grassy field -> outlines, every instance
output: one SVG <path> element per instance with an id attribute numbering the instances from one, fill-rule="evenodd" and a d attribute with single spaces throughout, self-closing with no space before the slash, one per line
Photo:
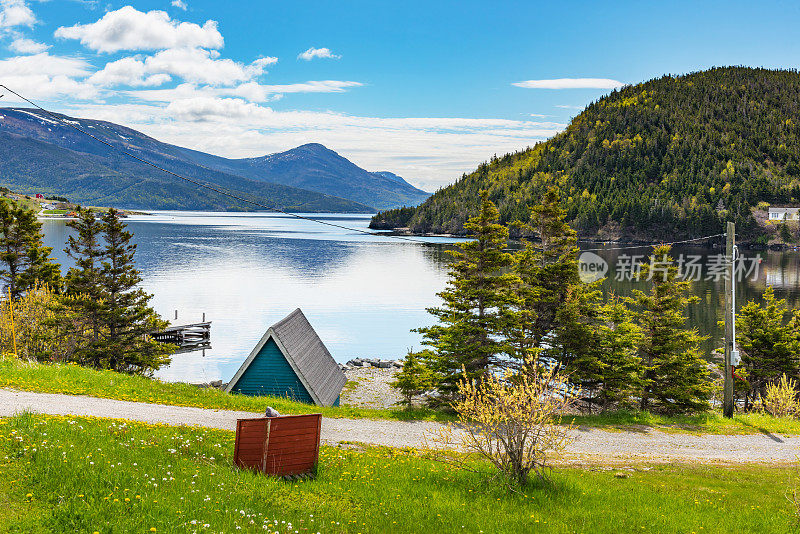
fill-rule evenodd
<path id="1" fill-rule="evenodd" d="M 121 400 L 206 408 L 263 412 L 267 406 L 271 406 L 283 414 L 321 413 L 327 417 L 365 418 L 407 420 L 449 420 L 452 416 L 427 409 L 404 410 L 400 408 L 380 410 L 359 408 L 347 406 L 335 407 L 318 407 L 278 397 L 255 397 L 226 393 L 214 388 L 203 389 L 189 384 L 169 383 L 138 376 L 132 376 L 109 371 L 96 370 L 69 364 L 34 364 L 8 359 L 0 362 L 0 387 L 7 387 L 30 391 L 91 396 Z"/>
<path id="2" fill-rule="evenodd" d="M 216 389 L 203 389 L 187 384 L 162 382 L 142 377 L 126 375 L 109 371 L 100 371 L 69 364 L 33 364 L 12 360 L 0 361 L 0 386 L 30 391 L 91 396 L 123 400 L 182 406 L 261 412 L 269 405 L 285 414 L 295 414 L 320 412 L 327 417 L 365 418 L 399 420 L 427 420 L 452 421 L 453 415 L 420 407 L 410 410 L 399 408 L 378 410 L 347 406 L 335 407 L 317 407 L 277 397 L 252 397 L 225 393 Z M 723 418 L 717 411 L 690 416 L 665 416 L 643 412 L 620 411 L 605 414 L 569 416 L 564 420 L 580 426 L 617 430 L 656 428 L 670 432 L 727 434 L 777 433 L 782 434 L 800 434 L 800 420 L 792 418 L 778 418 L 758 413 L 738 414 L 732 419 Z"/>
<path id="3" fill-rule="evenodd" d="M 486 532 L 616 532 L 712 533 L 719 532 L 789 532 L 798 527 L 783 489 L 795 485 L 795 469 L 788 467 L 742 466 L 738 467 L 663 465 L 620 471 L 565 468 L 553 472 L 549 483 L 536 482 L 517 494 L 486 483 L 490 471 L 486 465 L 476 464 L 477 473 L 455 472 L 414 452 L 389 449 L 345 450 L 323 446 L 316 480 L 289 483 L 232 468 L 233 434 L 225 431 L 147 425 L 117 420 L 24 415 L 0 421 L 0 532 L 236 532 Z"/>

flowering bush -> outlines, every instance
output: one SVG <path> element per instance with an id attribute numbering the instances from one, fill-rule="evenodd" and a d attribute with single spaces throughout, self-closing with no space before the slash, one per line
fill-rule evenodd
<path id="1" fill-rule="evenodd" d="M 69 359 L 75 348 L 74 338 L 65 334 L 66 323 L 72 315 L 63 303 L 63 299 L 47 287 L 37 285 L 15 300 L 4 300 L 0 306 L 0 347 L 2 354 L 32 361 L 65 361 Z"/>
<path id="2" fill-rule="evenodd" d="M 763 399 L 763 405 L 765 410 L 772 415 L 778 417 L 793 416 L 800 412 L 800 406 L 797 401 L 797 393 L 796 389 L 797 381 L 790 379 L 784 374 L 779 381 L 767 385 L 766 389 L 766 393 Z"/>
<path id="3" fill-rule="evenodd" d="M 458 387 L 459 397 L 452 405 L 458 416 L 457 428 L 452 425 L 444 427 L 433 435 L 432 442 L 443 449 L 450 448 L 476 454 L 490 461 L 508 480 L 519 485 L 526 484 L 531 471 L 542 477 L 549 464 L 551 455 L 562 450 L 571 442 L 570 425 L 561 425 L 561 415 L 571 407 L 574 398 L 570 392 L 566 377 L 533 364 L 528 370 L 518 372 L 506 371 L 501 377 L 489 374 L 477 380 L 460 382 Z M 452 456 L 440 456 L 463 467 L 469 465 Z"/>

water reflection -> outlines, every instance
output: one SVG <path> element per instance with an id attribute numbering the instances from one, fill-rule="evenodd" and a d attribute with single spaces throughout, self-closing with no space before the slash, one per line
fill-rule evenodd
<path id="1" fill-rule="evenodd" d="M 760 298 L 768 285 L 773 286 L 777 297 L 786 299 L 791 308 L 797 308 L 800 303 L 800 251 L 761 251 L 741 249 L 739 255 L 746 260 L 745 264 L 749 268 L 753 260 L 759 265 L 735 284 L 737 310 L 751 300 Z M 699 301 L 690 305 L 688 312 L 689 324 L 698 327 L 701 334 L 710 336 L 704 347 L 707 354 L 723 344 L 724 329 L 717 323 L 723 319 L 724 295 L 724 279 L 715 277 L 709 271 L 708 266 L 715 264 L 723 249 L 677 246 L 672 249 L 673 258 L 699 256 L 699 264 L 703 266 L 700 278 L 693 282 L 691 291 L 693 295 L 699 297 Z M 646 281 L 618 280 L 614 267 L 624 261 L 623 256 L 641 255 L 648 258 L 653 249 L 644 248 L 629 250 L 603 250 L 595 252 L 608 262 L 610 267 L 609 275 L 602 285 L 605 294 L 614 293 L 621 296 L 630 296 L 634 289 L 648 290 Z"/>
<path id="2" fill-rule="evenodd" d="M 189 214 L 159 213 L 153 217 L 136 217 L 126 221 L 137 242 L 136 266 L 142 271 L 144 288 L 155 295 L 152 305 L 165 317 L 172 319 L 178 309 L 178 324 L 199 321 L 204 313 L 212 322 L 212 349 L 203 357 L 198 353 L 179 355 L 158 375 L 164 379 L 191 381 L 229 379 L 269 325 L 298 307 L 303 309 L 338 362 L 359 356 L 393 358 L 402 356 L 409 347 L 419 346 L 418 336 L 409 330 L 431 323 L 425 308 L 437 304 L 435 295 L 446 283 L 442 246 L 454 240 L 435 239 L 433 244 L 423 245 L 369 236 L 269 214 Z M 45 221 L 46 244 L 55 248 L 55 255 L 65 269 L 71 264 L 61 250 L 67 237 L 63 221 Z M 370 217 L 327 217 L 353 227 L 366 229 Z"/>

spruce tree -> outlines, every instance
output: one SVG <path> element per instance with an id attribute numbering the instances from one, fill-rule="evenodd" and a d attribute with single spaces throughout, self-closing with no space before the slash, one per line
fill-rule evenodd
<path id="1" fill-rule="evenodd" d="M 38 221 L 34 212 L 5 201 L 0 201 L 0 260 L 3 264 L 0 275 L 6 286 L 6 292 L 10 293 L 12 299 L 16 299 L 26 291 L 38 284 L 47 286 L 54 290 L 59 290 L 60 276 L 59 266 L 50 259 L 52 248 L 43 246 L 42 224 Z"/>
<path id="2" fill-rule="evenodd" d="M 566 221 L 566 211 L 561 207 L 559 190 L 555 187 L 550 187 L 539 204 L 530 209 L 530 224 L 518 224 L 523 235 L 534 239 L 524 239 L 524 248 L 515 255 L 514 269 L 520 282 L 516 290 L 519 297 L 518 305 L 515 310 L 517 331 L 511 336 L 517 349 L 517 359 L 524 361 L 525 356 L 540 352 L 557 358 L 558 343 L 554 336 L 558 328 L 558 310 L 563 307 L 572 289 L 580 284 L 577 257 L 578 253 L 576 233 Z"/>
<path id="3" fill-rule="evenodd" d="M 402 369 L 395 376 L 395 380 L 390 384 L 400 391 L 404 397 L 401 403 L 408 407 L 411 407 L 415 396 L 421 395 L 432 388 L 436 382 L 434 374 L 421 360 L 429 360 L 433 354 L 427 350 L 419 354 L 409 352 L 404 361 Z"/>
<path id="4" fill-rule="evenodd" d="M 553 335 L 550 339 L 558 339 L 557 352 L 552 349 L 548 351 L 550 356 L 556 356 L 556 360 L 561 369 L 568 378 L 571 385 L 575 387 L 584 408 L 591 412 L 594 406 L 598 404 L 598 397 L 604 381 L 605 374 L 609 369 L 602 350 L 600 330 L 603 319 L 602 315 L 601 292 L 596 289 L 596 283 L 589 286 L 573 286 L 563 305 L 557 311 Z"/>
<path id="5" fill-rule="evenodd" d="M 137 286 L 142 279 L 134 263 L 135 244 L 131 242 L 133 235 L 125 229 L 126 225 L 122 223 L 119 212 L 112 208 L 105 213 L 102 219 L 104 248 L 100 279 L 104 300 L 100 316 L 104 332 L 103 347 L 105 365 L 112 369 L 123 372 L 146 374 L 170 362 L 171 346 L 153 341 L 148 334 L 155 329 L 166 325 L 148 304 L 152 296 Z"/>
<path id="6" fill-rule="evenodd" d="M 424 362 L 439 378 L 437 388 L 446 398 L 456 392 L 458 382 L 463 379 L 470 380 L 484 375 L 492 365 L 500 362 L 501 355 L 508 350 L 505 340 L 498 337 L 507 329 L 510 305 L 514 299 L 512 292 L 516 282 L 515 274 L 507 271 L 513 262 L 512 255 L 506 252 L 508 229 L 498 223 L 499 213 L 486 192 L 482 190 L 480 212 L 463 226 L 473 239 L 457 245 L 455 251 L 448 251 L 456 260 L 450 267 L 448 286 L 437 295 L 443 300 L 443 306 L 427 310 L 440 321 L 434 326 L 417 329 L 423 336 L 424 344 L 431 347 L 432 351 Z"/>
<path id="7" fill-rule="evenodd" d="M 601 292 L 596 289 L 597 283 L 575 286 L 563 307 L 558 312 L 559 357 L 571 384 L 580 391 L 580 398 L 590 413 L 596 406 L 602 410 L 629 407 L 633 397 L 640 393 L 642 383 L 641 374 L 641 361 L 638 355 L 638 349 L 641 342 L 641 329 L 634 323 L 632 314 L 621 300 L 613 295 L 603 304 Z"/>
<path id="8" fill-rule="evenodd" d="M 103 290 L 102 263 L 104 253 L 102 242 L 103 224 L 90 209 L 79 209 L 78 219 L 69 222 L 68 226 L 77 232 L 77 236 L 69 235 L 65 253 L 75 260 L 75 267 L 71 268 L 65 279 L 65 290 L 69 298 L 69 305 L 78 312 L 78 316 L 83 318 L 85 325 L 80 325 L 75 335 L 81 340 L 76 351 L 78 359 L 98 367 L 104 354 L 101 341 L 101 331 L 102 317 L 105 303 Z"/>
<path id="9" fill-rule="evenodd" d="M 793 241 L 793 237 L 789 227 L 786 222 L 782 222 L 779 227 L 779 235 L 781 240 L 785 243 L 789 243 Z"/>
<path id="10" fill-rule="evenodd" d="M 643 368 L 643 389 L 640 402 L 640 410 L 652 409 L 669 413 L 689 413 L 707 409 L 711 390 L 708 369 L 700 353 L 699 345 L 705 340 L 696 330 L 687 328 L 686 307 L 699 298 L 687 296 L 691 282 L 679 280 L 677 268 L 667 245 L 655 247 L 650 263 L 643 266 L 642 272 L 651 286 L 649 291 L 634 290 L 634 296 L 628 300 L 635 306 L 637 322 L 642 329 L 643 337 L 639 350 Z"/>
<path id="11" fill-rule="evenodd" d="M 641 362 L 638 352 L 642 337 L 641 328 L 635 324 L 633 315 L 623 301 L 613 295 L 602 307 L 601 314 L 602 319 L 599 329 L 599 341 L 601 360 L 604 365 L 602 379 L 597 397 L 597 403 L 604 410 L 614 407 L 619 408 L 629 408 L 634 397 L 640 393 L 642 386 Z"/>
<path id="12" fill-rule="evenodd" d="M 791 378 L 796 378 L 800 373 L 800 310 L 794 310 L 790 316 L 786 300 L 775 299 L 773 287 L 767 287 L 763 297 L 763 306 L 754 300 L 747 303 L 739 312 L 737 320 L 737 343 L 742 352 L 742 362 L 746 371 L 749 388 L 746 398 L 746 409 L 759 395 L 763 397 L 767 385 L 777 380 L 784 374 Z"/>

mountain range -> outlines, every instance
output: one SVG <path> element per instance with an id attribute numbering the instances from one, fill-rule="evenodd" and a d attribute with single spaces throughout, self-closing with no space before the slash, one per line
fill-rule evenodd
<path id="1" fill-rule="evenodd" d="M 202 188 L 135 160 L 72 128 L 71 124 L 118 148 L 127 150 L 144 159 L 168 170 L 269 206 L 283 210 L 313 212 L 369 212 L 419 204 L 430 195 L 390 172 L 368 172 L 321 144 L 311 143 L 283 152 L 255 158 L 230 159 L 161 142 L 138 131 L 110 122 L 77 118 L 56 114 L 56 118 L 39 110 L 22 108 L 0 108 L 0 185 L 22 192 L 64 196 L 75 202 L 88 205 L 110 205 L 133 209 L 228 210 L 254 209 L 251 205 Z"/>
<path id="2" fill-rule="evenodd" d="M 394 209 L 375 215 L 372 228 L 409 228 L 412 233 L 464 233 L 463 223 L 477 212 L 481 190 L 487 190 L 504 223 L 528 220 L 531 208 L 549 187 L 558 186 L 568 219 L 583 237 L 606 239 L 670 240 L 720 234 L 726 221 L 735 221 L 739 236 L 764 241 L 774 229 L 762 223 L 767 205 L 798 205 L 800 201 L 800 75 L 797 71 L 741 67 L 723 67 L 682 75 L 667 75 L 614 91 L 590 105 L 573 119 L 564 132 L 529 148 L 491 160 L 436 193 L 416 209 Z"/>

